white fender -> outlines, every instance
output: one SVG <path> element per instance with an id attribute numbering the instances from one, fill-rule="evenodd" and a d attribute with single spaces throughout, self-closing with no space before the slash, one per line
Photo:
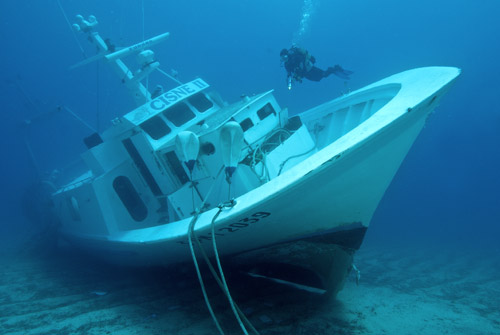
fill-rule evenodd
<path id="1" fill-rule="evenodd" d="M 198 156 L 200 145 L 197 135 L 192 132 L 188 131 L 182 131 L 176 136 L 175 143 L 175 151 L 179 159 L 184 162 L 188 169 L 192 172 L 193 168 Z"/>
<path id="2" fill-rule="evenodd" d="M 243 131 L 241 127 L 238 123 L 234 121 L 230 121 L 224 125 L 221 129 L 220 134 L 220 141 L 221 151 L 223 162 L 226 168 L 226 173 L 230 178 L 235 171 L 239 162 L 242 149 L 243 149 L 244 143 Z"/>

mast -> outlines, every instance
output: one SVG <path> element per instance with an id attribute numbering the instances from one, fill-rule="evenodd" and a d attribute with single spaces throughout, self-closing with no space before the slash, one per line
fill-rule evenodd
<path id="1" fill-rule="evenodd" d="M 73 67 L 74 68 L 94 61 L 103 58 L 108 62 L 118 75 L 119 77 L 131 92 L 137 105 L 142 105 L 151 99 L 151 94 L 141 82 L 144 79 L 153 71 L 159 67 L 160 63 L 154 58 L 154 52 L 146 48 L 166 40 L 170 35 L 169 31 L 154 37 L 117 51 L 114 50 L 114 46 L 111 45 L 108 40 L 104 40 L 94 28 L 99 24 L 95 16 L 91 15 L 85 20 L 81 14 L 76 16 L 77 23 L 72 25 L 73 29 L 78 32 L 86 33 L 90 39 L 97 47 L 99 51 L 98 55 L 87 59 Z M 129 69 L 121 59 L 137 52 L 140 67 L 135 73 Z"/>

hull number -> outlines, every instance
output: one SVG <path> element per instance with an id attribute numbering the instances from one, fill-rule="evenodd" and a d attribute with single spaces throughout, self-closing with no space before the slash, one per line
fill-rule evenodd
<path id="1" fill-rule="evenodd" d="M 234 222 L 217 229 L 215 235 L 218 236 L 224 236 L 229 233 L 233 233 L 242 229 L 246 228 L 255 223 L 271 215 L 271 213 L 267 212 L 256 212 L 248 217 L 241 219 L 236 222 Z M 212 240 L 212 234 L 208 233 L 197 237 L 200 241 L 207 240 Z M 177 243 L 182 244 L 189 244 L 185 241 L 177 241 Z"/>

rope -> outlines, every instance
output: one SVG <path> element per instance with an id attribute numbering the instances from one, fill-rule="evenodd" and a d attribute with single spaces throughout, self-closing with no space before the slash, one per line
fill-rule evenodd
<path id="1" fill-rule="evenodd" d="M 266 160 L 267 157 L 263 151 L 261 145 L 259 145 L 253 152 L 251 164 L 252 171 L 256 174 L 260 181 L 264 182 L 269 180 L 269 172 L 267 167 Z M 257 157 L 256 157 L 258 153 L 260 153 L 262 158 L 261 159 L 263 166 L 262 170 L 262 174 L 259 174 L 256 170 L 257 161 Z"/>
<path id="2" fill-rule="evenodd" d="M 95 129 L 85 121 L 72 111 L 72 110 L 65 106 L 63 106 L 64 110 L 65 110 L 69 113 L 79 121 L 85 126 L 94 132 L 97 133 L 97 130 Z"/>
<path id="3" fill-rule="evenodd" d="M 288 137 L 291 136 L 290 131 L 284 128 L 279 128 L 274 131 L 266 136 L 262 142 L 256 147 L 252 154 L 251 168 L 258 177 L 262 181 L 269 177 L 269 172 L 266 165 L 266 155 L 265 146 L 272 145 L 270 146 L 281 145 L 283 142 L 281 137 L 281 133 L 285 133 Z M 300 154 L 290 156 L 286 159 L 280 164 L 280 168 L 277 175 L 280 175 L 286 163 L 290 160 L 307 154 L 315 150 L 315 145 L 312 148 Z M 255 169 L 257 162 L 257 154 L 260 154 L 262 158 L 260 160 L 263 164 L 263 170 L 261 176 Z M 265 141 L 269 140 L 273 135 L 280 133 L 279 143 L 269 143 Z"/>
<path id="4" fill-rule="evenodd" d="M 59 0 L 57 0 L 57 3 L 68 25 L 73 34 L 74 37 L 85 59 L 87 57 L 83 48 L 76 35 L 75 31 L 74 31 L 70 22 Z"/>
<path id="5" fill-rule="evenodd" d="M 281 134 L 284 133 L 289 136 L 291 135 L 290 131 L 284 128 L 278 128 L 271 133 L 261 137 L 262 141 L 252 152 L 252 157 L 251 166 L 252 170 L 261 181 L 269 181 L 269 171 L 267 167 L 266 160 L 266 155 L 265 146 L 273 145 L 278 144 L 276 145 L 280 145 L 284 142 L 281 139 Z M 255 168 L 257 164 L 257 154 L 260 154 L 261 158 L 260 160 L 263 164 L 262 174 L 258 173 Z M 276 134 L 280 133 L 280 143 L 268 143 L 267 141 Z"/>
<path id="6" fill-rule="evenodd" d="M 241 319 L 240 321 L 239 316 L 255 334 L 259 335 L 258 331 L 256 330 L 244 314 L 231 297 L 227 288 L 227 283 L 225 289 L 224 284 L 210 261 L 203 247 L 197 238 L 195 240 L 209 269 L 217 283 L 228 299 L 234 308 L 232 313 L 237 313 L 235 316 L 239 322 L 240 326 L 242 326 Z M 212 220 L 211 224 L 213 228 L 215 225 L 215 221 L 218 216 L 223 208 L 231 207 L 235 204 L 234 199 L 230 201 L 219 205 L 219 210 Z M 216 254 L 218 259 L 218 253 L 215 252 L 216 249 L 214 249 L 214 253 Z M 245 334 L 248 335 L 246 329 L 244 329 Z M 211 237 L 214 238 L 214 232 Z M 219 269 L 222 271 L 222 268 Z"/>
<path id="7" fill-rule="evenodd" d="M 24 88 L 19 82 L 18 80 L 15 80 L 14 83 L 18 89 L 21 93 L 24 98 L 35 111 L 40 114 L 40 109 L 38 105 L 34 103 L 34 102 L 30 97 Z M 24 112 L 24 116 L 26 116 L 26 112 Z"/>
<path id="8" fill-rule="evenodd" d="M 23 134 L 24 132 L 23 140 L 27 150 L 31 159 L 31 161 L 37 173 L 37 177 L 41 175 L 40 170 L 41 172 L 39 164 L 35 156 L 31 146 L 27 138 L 27 129 L 24 129 Z"/>
<path id="9" fill-rule="evenodd" d="M 145 17 L 144 4 L 144 0 L 142 0 L 141 3 L 142 21 L 142 41 L 146 40 L 145 39 Z M 146 89 L 149 93 L 149 76 L 147 76 L 146 79 Z"/>
<path id="10" fill-rule="evenodd" d="M 240 327 L 245 335 L 249 334 L 241 320 L 240 315 L 245 319 L 247 323 L 251 326 L 255 333 L 259 334 L 252 326 L 250 322 L 246 319 L 244 315 L 238 307 L 237 311 L 237 306 L 232 297 L 229 291 L 227 284 L 220 261 L 220 256 L 219 258 L 218 250 L 216 245 L 215 230 L 215 222 L 225 205 L 219 205 L 219 210 L 212 220 L 211 224 L 212 236 L 213 248 L 218 267 L 219 272 L 220 276 L 220 280 L 223 286 L 221 288 L 224 292 L 228 300 L 234 315 L 240 326 Z M 231 207 L 235 205 L 234 200 L 231 203 Z"/>
<path id="11" fill-rule="evenodd" d="M 180 85 L 183 83 L 176 78 L 170 75 L 164 71 L 159 68 L 156 69 L 160 72 L 160 73 L 164 75 L 170 79 L 174 81 Z"/>
<path id="12" fill-rule="evenodd" d="M 191 188 L 192 204 L 193 212 L 196 212 L 195 203 L 195 198 L 194 194 L 195 184 L 193 180 L 193 175 L 191 169 L 190 171 Z"/>
<path id="13" fill-rule="evenodd" d="M 200 213 L 200 209 L 197 209 L 189 225 L 188 232 L 188 239 L 191 253 L 197 274 L 206 304 L 220 334 L 225 335 L 214 313 L 208 298 L 203 280 L 196 257 L 192 240 L 194 238 L 203 257 L 209 269 L 217 283 L 227 297 L 234 315 L 243 331 L 245 335 L 249 334 L 242 322 L 243 320 L 247 325 L 255 334 L 259 335 L 258 331 L 253 326 L 240 309 L 231 297 L 223 272 L 219 257 L 215 240 L 215 221 L 224 208 L 233 207 L 235 204 L 234 200 L 218 205 L 219 210 L 213 218 L 211 224 L 214 253 L 217 261 L 220 277 L 215 270 L 198 238 L 197 239 L 194 233 L 194 228 L 197 220 Z M 200 207 L 202 209 L 214 186 L 223 169 L 223 166 L 219 171 L 212 185 Z"/>
<path id="14" fill-rule="evenodd" d="M 301 153 L 302 154 L 293 155 L 289 157 L 280 164 L 280 168 L 278 174 L 277 173 L 278 177 L 281 173 L 286 163 L 290 160 L 294 158 L 296 158 L 307 154 L 315 150 L 316 148 L 314 145 L 313 147 L 305 152 Z"/>
<path id="15" fill-rule="evenodd" d="M 225 335 L 219 323 L 211 306 L 205 287 L 199 266 L 196 257 L 192 240 L 194 233 L 194 225 L 198 218 L 199 212 L 197 210 L 191 221 L 189 227 L 188 240 L 191 253 L 196 270 L 198 278 L 207 307 L 214 322 L 220 334 Z M 199 243 L 198 239 L 195 240 Z"/>
<path id="16" fill-rule="evenodd" d="M 99 62 L 96 62 L 96 132 L 99 132 L 100 128 L 100 69 Z"/>
<path id="17" fill-rule="evenodd" d="M 188 240 L 191 254 L 196 270 L 201 289 L 208 309 L 213 320 L 220 334 L 225 335 L 214 313 L 209 300 L 205 287 L 204 283 L 196 256 L 192 240 L 194 236 L 194 227 L 199 215 L 201 211 L 204 207 L 205 203 L 209 196 L 212 191 L 214 185 L 219 176 L 223 169 L 223 166 L 219 171 L 214 180 L 214 182 L 208 192 L 199 209 L 196 209 L 195 213 L 189 225 L 188 230 Z M 194 238 L 196 239 L 199 249 L 204 253 L 198 238 Z"/>

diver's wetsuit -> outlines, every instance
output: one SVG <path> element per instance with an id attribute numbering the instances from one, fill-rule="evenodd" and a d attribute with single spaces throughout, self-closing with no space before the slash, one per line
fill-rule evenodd
<path id="1" fill-rule="evenodd" d="M 315 66 L 313 66 L 310 70 L 303 74 L 302 76 L 312 81 L 320 81 L 321 79 L 326 77 L 333 73 L 331 70 L 334 68 L 330 68 L 327 70 L 323 70 Z"/>
<path id="2" fill-rule="evenodd" d="M 342 69 L 338 64 L 333 67 L 329 67 L 327 70 L 323 70 L 313 65 L 315 61 L 314 57 L 310 55 L 306 50 L 297 47 L 293 47 L 288 50 L 284 49 L 281 54 L 281 56 L 286 55 L 286 59 L 284 62 L 284 66 L 287 72 L 288 76 L 300 82 L 303 77 L 312 81 L 319 81 L 324 78 L 329 76 L 330 74 L 334 74 L 339 77 L 348 80 L 352 71 Z"/>

